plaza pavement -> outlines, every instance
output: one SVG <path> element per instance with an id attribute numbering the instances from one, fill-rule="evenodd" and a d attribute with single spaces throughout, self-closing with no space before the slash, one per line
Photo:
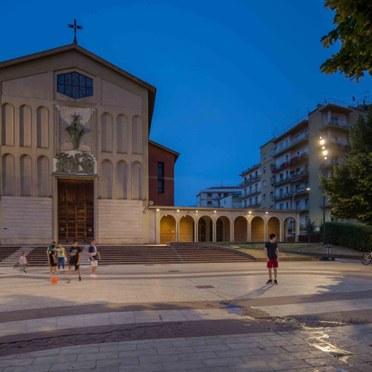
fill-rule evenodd
<path id="1" fill-rule="evenodd" d="M 277 286 L 265 285 L 267 276 L 263 262 L 224 264 L 137 265 L 99 267 L 97 278 L 89 277 L 89 266 L 83 266 L 83 280 L 79 283 L 76 277 L 68 284 L 63 273 L 59 275 L 59 284 L 51 285 L 47 267 L 30 268 L 26 274 L 9 267 L 0 267 L 0 372 L 25 371 L 214 371 L 372 371 L 372 266 L 363 266 L 357 261 L 338 261 L 332 262 L 281 262 Z"/>

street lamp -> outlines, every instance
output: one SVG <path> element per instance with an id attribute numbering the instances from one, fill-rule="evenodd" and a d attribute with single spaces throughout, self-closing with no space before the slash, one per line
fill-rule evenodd
<path id="1" fill-rule="evenodd" d="M 294 199 L 297 194 L 300 194 L 298 193 L 304 191 L 303 188 L 302 190 L 298 190 L 294 191 L 294 192 L 291 199 L 291 209 L 296 209 L 293 207 L 294 203 Z M 311 190 L 310 187 L 305 188 L 306 191 L 310 191 Z"/>
<path id="2" fill-rule="evenodd" d="M 325 240 L 326 234 L 326 224 L 325 226 L 326 220 L 326 196 L 323 189 L 321 187 L 322 192 L 323 212 L 323 236 L 322 238 L 323 242 L 323 246 L 327 245 L 326 244 Z M 328 151 L 326 147 L 326 141 L 324 138 L 320 137 L 319 142 L 320 147 L 321 145 L 321 154 L 323 158 L 323 161 L 326 161 L 328 157 Z"/>

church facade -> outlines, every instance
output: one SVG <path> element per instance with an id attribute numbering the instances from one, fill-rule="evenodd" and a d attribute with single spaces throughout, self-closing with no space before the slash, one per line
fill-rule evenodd
<path id="1" fill-rule="evenodd" d="M 0 63 L 1 99 L 1 244 L 33 244 L 46 243 L 52 239 L 69 242 L 75 239 L 86 241 L 95 238 L 107 244 L 126 243 L 143 243 L 149 241 L 147 221 L 143 209 L 149 196 L 148 182 L 149 162 L 148 141 L 156 91 L 154 87 L 122 70 L 75 44 L 74 44 Z"/>

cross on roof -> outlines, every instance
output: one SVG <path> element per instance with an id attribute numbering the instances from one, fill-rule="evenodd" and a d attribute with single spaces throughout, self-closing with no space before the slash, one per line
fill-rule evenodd
<path id="1" fill-rule="evenodd" d="M 77 45 L 77 41 L 76 32 L 78 28 L 80 30 L 83 29 L 83 27 L 79 25 L 78 26 L 75 18 L 74 20 L 74 24 L 68 24 L 68 25 L 69 28 L 73 28 L 74 30 L 74 39 L 73 43 Z"/>

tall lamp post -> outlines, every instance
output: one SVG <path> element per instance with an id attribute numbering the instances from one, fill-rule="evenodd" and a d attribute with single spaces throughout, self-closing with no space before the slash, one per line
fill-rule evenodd
<path id="1" fill-rule="evenodd" d="M 300 190 L 298 190 L 294 191 L 294 192 L 291 199 L 291 209 L 295 209 L 294 206 L 294 199 L 296 195 L 305 190 L 308 191 L 312 190 L 309 188 L 311 187 L 307 187 L 307 188 Z"/>
<path id="2" fill-rule="evenodd" d="M 323 189 L 321 187 L 322 192 L 323 216 L 323 236 L 322 238 L 323 242 L 323 246 L 327 245 L 326 244 L 325 239 L 326 241 L 326 196 Z M 328 151 L 326 147 L 326 140 L 322 137 L 321 136 L 319 140 L 319 144 L 321 147 L 321 154 L 324 162 L 325 161 L 328 159 Z"/>

